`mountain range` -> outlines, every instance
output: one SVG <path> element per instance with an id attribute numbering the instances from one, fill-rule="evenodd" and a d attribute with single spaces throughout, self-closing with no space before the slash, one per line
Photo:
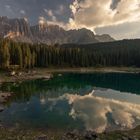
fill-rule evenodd
<path id="1" fill-rule="evenodd" d="M 95 35 L 92 31 L 85 28 L 80 29 L 68 30 L 68 31 L 57 25 L 49 24 L 47 22 L 45 23 L 40 23 L 36 25 L 32 26 L 31 26 L 26 18 L 18 19 L 20 18 L 11 19 L 10 18 L 1 16 L 3 17 L 0 17 L 0 38 L 7 38 L 11 39 L 15 41 L 21 42 L 40 43 L 49 44 L 47 45 L 56 44 L 74 43 L 79 44 L 86 44 L 104 42 L 110 42 L 114 41 L 114 40 L 111 36 L 107 34 L 99 35 Z"/>

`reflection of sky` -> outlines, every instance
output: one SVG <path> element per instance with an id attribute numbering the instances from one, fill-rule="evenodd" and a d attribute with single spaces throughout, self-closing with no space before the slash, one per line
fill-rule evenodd
<path id="1" fill-rule="evenodd" d="M 32 128 L 51 129 L 57 129 L 64 130 L 78 128 L 80 127 L 81 129 L 81 123 L 78 122 L 80 121 L 75 120 L 74 121 L 70 115 L 69 117 L 70 107 L 67 101 L 66 100 L 60 101 L 58 101 L 55 105 L 53 102 L 49 102 L 47 99 L 47 96 L 43 96 L 43 95 L 39 97 L 41 98 L 36 97 L 32 97 L 29 102 L 23 103 L 12 103 L 7 109 L 0 113 L 0 116 L 1 124 L 11 126 L 17 126 L 24 128 Z"/>
<path id="2" fill-rule="evenodd" d="M 62 100 L 67 99 L 68 101 L 72 106 L 70 114 L 74 119 L 81 119 L 84 123 L 86 129 L 89 130 L 93 130 L 98 132 L 102 132 L 106 130 L 121 129 L 130 129 L 139 124 L 140 124 L 140 96 L 134 94 L 126 93 L 121 93 L 121 92 L 109 89 L 108 90 L 104 89 L 95 89 L 93 94 L 86 95 L 82 96 L 78 95 L 66 94 L 55 99 L 49 99 L 50 102 L 51 100 L 54 104 L 52 105 L 55 105 L 58 101 Z"/>
<path id="3" fill-rule="evenodd" d="M 140 96 L 133 94 L 125 92 L 125 93 L 110 89 L 94 88 L 94 92 L 89 93 L 89 90 L 91 90 L 91 87 L 87 87 L 82 89 L 77 90 L 82 93 L 88 93 L 86 94 L 79 94 L 76 90 L 74 93 L 74 89 L 70 90 L 66 88 L 62 89 L 65 94 L 60 93 L 63 91 L 58 90 L 58 96 L 48 96 L 49 92 L 47 94 L 45 93 L 39 94 L 40 96 L 31 97 L 30 101 L 25 103 L 12 103 L 12 105 L 4 111 L 5 112 L 0 113 L 0 120 L 7 124 L 19 124 L 23 126 L 41 127 L 58 128 L 62 129 L 71 128 L 81 128 L 85 127 L 88 130 L 92 130 L 100 132 L 107 130 L 120 129 L 129 129 L 135 126 L 140 124 Z M 55 91 L 53 94 L 55 95 Z"/>
<path id="4" fill-rule="evenodd" d="M 105 89 L 97 88 L 94 93 L 95 96 L 103 97 L 111 99 L 119 100 L 120 101 L 124 101 L 132 103 L 140 104 L 140 96 L 138 95 L 125 92 L 122 92 L 110 89 Z"/>

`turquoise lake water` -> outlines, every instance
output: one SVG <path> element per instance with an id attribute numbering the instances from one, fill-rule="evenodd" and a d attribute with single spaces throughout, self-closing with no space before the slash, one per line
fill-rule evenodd
<path id="1" fill-rule="evenodd" d="M 13 92 L 13 96 L 8 102 L 4 111 L 0 113 L 0 123 L 7 126 L 16 126 L 25 128 L 46 129 L 60 130 L 67 131 L 76 129 L 81 130 L 92 130 L 98 132 L 100 132 L 118 129 L 130 129 L 140 124 L 140 74 L 110 73 L 63 73 L 61 77 L 59 74 L 54 74 L 54 76 L 51 80 L 47 81 L 45 79 L 28 81 L 20 83 L 3 83 L 0 88 L 0 90 Z"/>

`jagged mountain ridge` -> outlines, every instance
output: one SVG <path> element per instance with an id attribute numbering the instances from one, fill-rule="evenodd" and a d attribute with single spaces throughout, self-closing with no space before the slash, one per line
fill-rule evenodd
<path id="1" fill-rule="evenodd" d="M 102 35 L 96 35 L 91 31 L 85 28 L 80 29 L 76 30 L 69 30 L 67 31 L 57 25 L 50 24 L 44 23 L 42 25 L 42 23 L 31 27 L 26 18 L 20 19 L 16 18 L 14 19 L 10 19 L 6 17 L 0 17 L 0 37 L 3 38 L 9 38 L 15 41 L 25 42 L 36 43 L 44 43 L 49 45 L 58 43 L 59 44 L 70 43 L 85 44 L 90 43 L 107 42 L 114 41 L 114 39 L 110 36 L 106 34 Z"/>
<path id="2" fill-rule="evenodd" d="M 32 37 L 32 35 L 29 24 L 28 25 L 26 19 L 9 19 L 6 17 L 0 17 L 0 37 L 3 38 L 8 38 L 12 39 L 16 41 L 21 41 L 25 42 L 23 41 L 27 42 L 25 41 L 29 42 L 31 37 Z"/>

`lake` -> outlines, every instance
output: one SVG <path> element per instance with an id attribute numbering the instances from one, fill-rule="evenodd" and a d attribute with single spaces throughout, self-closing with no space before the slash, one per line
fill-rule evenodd
<path id="1" fill-rule="evenodd" d="M 62 75 L 55 73 L 53 78 L 48 81 L 44 79 L 28 81 L 16 83 L 4 83 L 0 86 L 0 90 L 13 92 L 12 98 L 5 104 L 6 108 L 3 112 L 0 113 L 0 123 L 6 126 L 9 126 L 25 128 L 41 129 L 52 130 L 60 130 L 64 131 L 77 130 L 92 130 L 100 133 L 106 131 L 121 129 L 121 130 L 134 128 L 135 126 L 140 125 L 140 74 L 118 73 L 62 73 Z"/>

